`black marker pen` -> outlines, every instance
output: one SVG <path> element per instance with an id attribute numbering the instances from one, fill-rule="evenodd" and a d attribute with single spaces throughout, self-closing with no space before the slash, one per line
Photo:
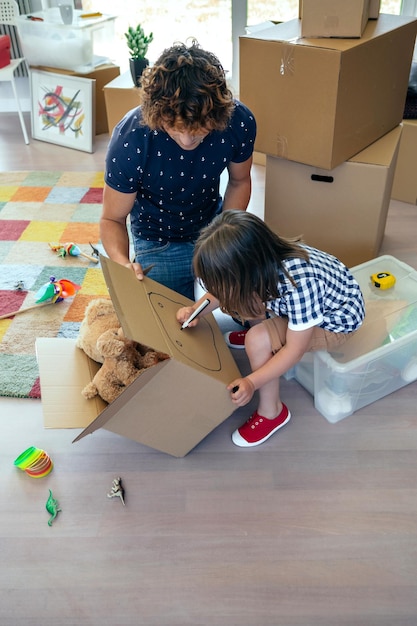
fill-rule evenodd
<path id="1" fill-rule="evenodd" d="M 210 304 L 210 300 L 209 299 L 205 299 L 197 308 L 187 320 L 182 324 L 181 329 L 182 330 L 188 327 L 188 326 L 205 308 Z"/>

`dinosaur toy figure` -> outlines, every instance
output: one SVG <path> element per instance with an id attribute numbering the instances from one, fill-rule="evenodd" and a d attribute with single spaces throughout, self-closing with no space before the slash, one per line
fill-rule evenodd
<path id="1" fill-rule="evenodd" d="M 49 495 L 48 499 L 46 503 L 46 509 L 51 515 L 50 519 L 48 521 L 48 526 L 52 526 L 53 521 L 57 516 L 58 512 L 62 512 L 62 509 L 58 508 L 58 503 L 57 499 L 54 498 L 51 490 L 49 490 Z"/>
<path id="2" fill-rule="evenodd" d="M 119 478 L 114 479 L 112 484 L 112 488 L 110 492 L 107 495 L 108 498 L 119 497 L 123 505 L 125 506 L 124 495 L 124 489 L 122 485 L 121 477 L 117 477 Z"/>

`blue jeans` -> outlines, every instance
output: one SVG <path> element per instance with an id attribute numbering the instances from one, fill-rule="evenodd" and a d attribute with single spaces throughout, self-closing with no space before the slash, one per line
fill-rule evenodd
<path id="1" fill-rule="evenodd" d="M 144 269 L 150 265 L 154 264 L 148 275 L 152 279 L 187 297 L 192 300 L 195 301 L 194 288 L 195 281 L 192 269 L 192 261 L 194 249 L 194 242 L 164 242 L 148 241 L 135 238 L 134 240 L 135 260 L 141 264 Z"/>

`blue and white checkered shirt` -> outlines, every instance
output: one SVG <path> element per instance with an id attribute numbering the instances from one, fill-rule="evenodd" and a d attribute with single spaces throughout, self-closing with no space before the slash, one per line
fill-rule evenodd
<path id="1" fill-rule="evenodd" d="M 310 257 L 310 263 L 300 258 L 285 259 L 283 264 L 297 286 L 292 285 L 283 272 L 280 276 L 280 285 L 281 297 L 267 303 L 267 308 L 279 316 L 284 316 L 288 318 L 288 328 L 292 330 L 303 330 L 316 326 L 332 332 L 340 333 L 348 333 L 357 329 L 362 323 L 365 311 L 363 297 L 360 287 L 350 271 L 343 263 L 333 256 L 322 251 L 303 245 Z"/>

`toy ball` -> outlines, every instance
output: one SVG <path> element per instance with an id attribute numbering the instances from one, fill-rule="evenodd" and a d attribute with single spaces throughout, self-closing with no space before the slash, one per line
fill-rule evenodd
<path id="1" fill-rule="evenodd" d="M 381 272 L 372 274 L 370 278 L 374 286 L 379 289 L 384 290 L 388 289 L 393 287 L 396 281 L 395 276 L 388 272 Z"/>

